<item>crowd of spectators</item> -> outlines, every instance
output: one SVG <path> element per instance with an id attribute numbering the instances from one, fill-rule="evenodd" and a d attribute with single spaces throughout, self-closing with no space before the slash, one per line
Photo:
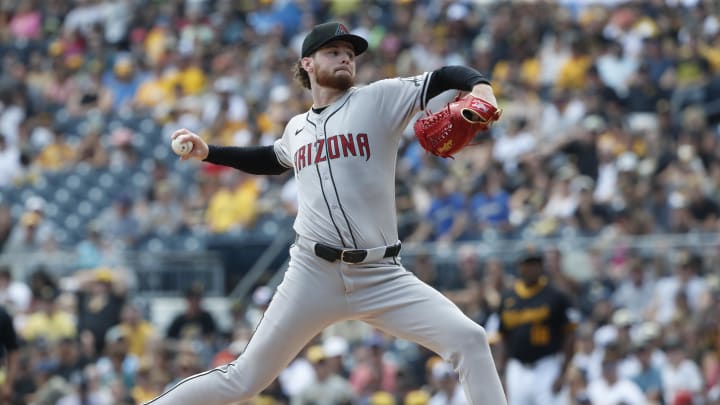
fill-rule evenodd
<path id="1" fill-rule="evenodd" d="M 51 266 L 18 276 L 12 268 L 0 270 L 0 303 L 11 317 L 21 342 L 11 391 L 13 404 L 122 404 L 144 402 L 181 378 L 234 358 L 242 349 L 271 292 L 259 287 L 251 301 L 232 305 L 233 329 L 221 330 L 202 304 L 200 289 L 187 290 L 187 309 L 164 331 L 149 324 L 147 308 L 135 302 L 131 270 L 120 271 L 121 254 L 185 235 L 199 250 L 209 235 L 254 235 L 265 218 L 291 219 L 297 209 L 292 176 L 255 177 L 209 165 L 177 161 L 169 152 L 168 135 L 182 126 L 202 134 L 210 143 L 225 145 L 267 145 L 280 136 L 285 121 L 310 107 L 310 95 L 291 81 L 303 35 L 315 24 L 331 19 L 344 21 L 356 33 L 369 39 L 369 51 L 358 59 L 357 81 L 360 85 L 386 77 L 409 76 L 455 63 L 472 66 L 490 77 L 505 115 L 498 125 L 451 161 L 427 156 L 407 129 L 399 154 L 396 186 L 401 238 L 408 242 L 464 243 L 550 237 L 591 237 L 609 244 L 639 235 L 716 233 L 720 216 L 720 12 L 717 2 L 688 0 L 513 2 L 433 0 L 370 1 L 88 0 L 60 1 L 0 0 L 0 253 L 38 255 L 60 251 L 74 253 L 73 272 L 60 274 Z M 609 349 L 623 360 L 618 380 L 634 380 L 648 400 L 670 405 L 717 403 L 720 396 L 720 331 L 716 314 L 720 304 L 716 253 L 690 249 L 676 254 L 669 245 L 642 252 L 620 248 L 579 252 L 548 249 L 546 266 L 554 281 L 571 294 L 582 314 L 576 357 L 566 379 L 567 404 L 582 404 L 584 391 L 604 378 L 598 366 Z M 464 404 L 453 369 L 426 350 L 352 323 L 329 329 L 310 344 L 265 392 L 258 403 Z M 504 257 L 478 257 L 475 248 L 461 248 L 451 268 L 439 270 L 432 255 L 419 253 L 407 267 L 445 293 L 481 324 L 497 306 L 500 293 L 513 284 L 512 267 Z M 447 93 L 429 105 L 435 110 L 454 95 Z"/>

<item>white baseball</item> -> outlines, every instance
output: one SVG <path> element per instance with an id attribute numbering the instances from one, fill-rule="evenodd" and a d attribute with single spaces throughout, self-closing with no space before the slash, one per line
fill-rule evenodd
<path id="1" fill-rule="evenodd" d="M 177 138 L 172 140 L 171 147 L 174 152 L 178 155 L 183 156 L 191 152 L 193 148 L 193 144 L 188 141 L 182 142 Z"/>

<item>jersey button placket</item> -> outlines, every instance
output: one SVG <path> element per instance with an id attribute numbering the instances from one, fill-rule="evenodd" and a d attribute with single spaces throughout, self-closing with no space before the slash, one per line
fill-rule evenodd
<path id="1" fill-rule="evenodd" d="M 318 166 L 320 177 L 324 189 L 331 202 L 329 205 L 331 215 L 336 219 L 342 217 L 342 210 L 337 202 L 337 197 L 335 193 L 335 186 L 329 172 L 329 163 L 326 159 L 325 163 Z M 319 124 L 316 133 L 316 139 L 319 140 L 324 139 L 324 133 L 320 128 Z M 341 237 L 347 241 L 351 240 L 350 234 L 345 230 L 341 230 Z"/>

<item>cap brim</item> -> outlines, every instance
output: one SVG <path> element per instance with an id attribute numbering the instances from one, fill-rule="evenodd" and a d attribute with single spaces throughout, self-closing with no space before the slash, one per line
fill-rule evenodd
<path id="1" fill-rule="evenodd" d="M 340 35 L 334 36 L 326 41 L 319 44 L 315 47 L 307 51 L 305 56 L 308 56 L 325 46 L 329 43 L 335 41 L 344 41 L 349 42 L 352 46 L 356 57 L 357 56 L 363 53 L 367 50 L 368 46 L 368 42 L 363 38 L 359 36 L 351 34 Z"/>
<path id="2" fill-rule="evenodd" d="M 534 254 L 533 255 L 529 255 L 521 256 L 519 260 L 521 263 L 528 262 L 540 262 L 544 259 L 542 255 L 538 255 Z"/>

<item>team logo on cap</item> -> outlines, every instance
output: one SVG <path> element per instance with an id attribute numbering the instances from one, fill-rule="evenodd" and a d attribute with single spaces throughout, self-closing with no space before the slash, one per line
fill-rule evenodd
<path id="1" fill-rule="evenodd" d="M 336 36 L 341 35 L 345 35 L 349 34 L 349 32 L 345 26 L 343 25 L 345 24 L 339 24 L 336 30 L 335 35 Z"/>

